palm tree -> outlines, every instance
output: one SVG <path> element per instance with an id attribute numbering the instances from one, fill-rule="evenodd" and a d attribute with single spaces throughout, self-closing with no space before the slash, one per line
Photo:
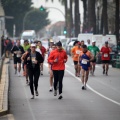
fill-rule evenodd
<path id="1" fill-rule="evenodd" d="M 103 0 L 103 12 L 102 10 L 103 18 L 103 34 L 108 34 L 108 21 L 107 8 L 107 0 Z"/>
<path id="2" fill-rule="evenodd" d="M 78 35 L 80 32 L 80 19 L 79 6 L 79 0 L 75 0 L 75 37 L 78 37 Z"/>
<path id="3" fill-rule="evenodd" d="M 83 25 L 83 32 L 85 32 L 87 28 L 87 0 L 82 0 L 83 4 L 84 14 L 83 22 L 84 20 Z"/>
<path id="4" fill-rule="evenodd" d="M 93 32 L 93 34 L 96 34 L 96 21 L 95 8 L 95 0 L 88 0 L 88 30 L 89 32 Z"/>
<path id="5" fill-rule="evenodd" d="M 117 49 L 118 51 L 118 47 L 119 35 L 119 29 L 120 23 L 119 22 L 120 18 L 119 13 L 120 12 L 119 5 L 120 5 L 119 0 L 116 0 L 116 14 L 115 18 L 116 16 L 115 21 L 115 32 L 117 40 Z"/>

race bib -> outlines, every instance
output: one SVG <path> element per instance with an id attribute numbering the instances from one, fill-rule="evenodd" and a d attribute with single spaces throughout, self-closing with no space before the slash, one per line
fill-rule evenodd
<path id="1" fill-rule="evenodd" d="M 104 57 L 108 57 L 108 56 L 107 52 L 105 55 L 104 53 Z"/>
<path id="2" fill-rule="evenodd" d="M 80 54 L 80 50 L 78 50 L 77 49 L 76 54 Z"/>
<path id="3" fill-rule="evenodd" d="M 87 62 L 84 58 L 81 63 L 83 64 L 87 64 Z"/>
<path id="4" fill-rule="evenodd" d="M 17 57 L 21 57 L 21 55 L 20 51 L 17 51 Z"/>
<path id="5" fill-rule="evenodd" d="M 31 59 L 33 64 L 35 61 L 35 57 L 31 57 L 33 58 Z"/>

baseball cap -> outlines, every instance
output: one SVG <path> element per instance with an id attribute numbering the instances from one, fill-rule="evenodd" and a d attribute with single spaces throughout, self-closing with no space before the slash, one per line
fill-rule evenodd
<path id="1" fill-rule="evenodd" d="M 32 43 L 31 46 L 32 47 L 36 47 L 36 44 Z"/>
<path id="2" fill-rule="evenodd" d="M 52 38 L 51 40 L 50 38 L 50 42 L 53 42 Z"/>
<path id="3" fill-rule="evenodd" d="M 60 41 L 56 43 L 56 46 L 62 46 L 62 43 Z"/>
<path id="4" fill-rule="evenodd" d="M 92 42 L 97 42 L 94 40 L 92 40 Z"/>

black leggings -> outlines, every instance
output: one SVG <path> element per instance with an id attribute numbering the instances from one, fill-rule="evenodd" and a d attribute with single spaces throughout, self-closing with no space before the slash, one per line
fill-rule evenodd
<path id="1" fill-rule="evenodd" d="M 54 80 L 54 90 L 57 90 L 57 85 L 59 81 L 59 94 L 63 93 L 62 92 L 62 83 L 64 74 L 64 70 L 53 70 Z"/>
<path id="2" fill-rule="evenodd" d="M 30 86 L 31 94 L 34 95 L 34 88 L 35 86 L 35 91 L 37 91 L 38 86 L 38 82 L 40 74 L 40 69 L 34 70 L 29 70 L 28 68 L 28 74 L 30 82 Z"/>

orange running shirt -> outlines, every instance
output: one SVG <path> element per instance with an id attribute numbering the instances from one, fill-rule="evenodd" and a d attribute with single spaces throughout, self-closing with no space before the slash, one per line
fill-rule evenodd
<path id="1" fill-rule="evenodd" d="M 72 55 L 73 53 L 73 61 L 78 61 L 78 58 L 81 52 L 82 52 L 82 48 L 78 48 L 78 46 L 73 47 L 71 50 Z"/>

